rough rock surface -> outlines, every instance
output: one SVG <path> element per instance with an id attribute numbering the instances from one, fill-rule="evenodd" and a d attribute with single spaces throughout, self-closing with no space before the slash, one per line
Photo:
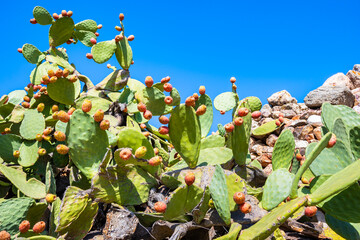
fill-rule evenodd
<path id="1" fill-rule="evenodd" d="M 342 73 L 338 73 L 328 78 L 323 84 L 323 86 L 340 86 L 347 87 L 351 90 L 355 88 L 354 87 L 353 83 L 347 76 Z"/>
<path id="2" fill-rule="evenodd" d="M 275 106 L 281 106 L 290 103 L 297 103 L 297 100 L 290 95 L 290 93 L 285 90 L 282 90 L 282 91 L 275 93 L 267 99 L 270 105 Z"/>
<path id="3" fill-rule="evenodd" d="M 316 108 L 321 107 L 321 105 L 325 102 L 329 102 L 334 105 L 345 105 L 351 107 L 353 107 L 355 99 L 354 95 L 351 92 L 347 87 L 341 86 L 322 86 L 308 93 L 304 100 L 305 104 L 310 108 Z"/>

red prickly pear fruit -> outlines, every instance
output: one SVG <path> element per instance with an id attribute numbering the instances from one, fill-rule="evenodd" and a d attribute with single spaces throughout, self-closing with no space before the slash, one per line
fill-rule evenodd
<path id="1" fill-rule="evenodd" d="M 310 183 L 308 179 L 304 177 L 301 177 L 301 179 L 302 183 L 307 184 L 309 184 Z"/>
<path id="2" fill-rule="evenodd" d="M 57 13 L 53 13 L 53 15 L 52 15 L 55 20 L 59 19 L 59 15 Z"/>
<path id="3" fill-rule="evenodd" d="M 223 115 L 226 113 L 224 110 L 220 110 L 220 114 Z"/>
<path id="4" fill-rule="evenodd" d="M 30 97 L 28 96 L 24 96 L 23 100 L 27 102 L 30 102 Z"/>
<path id="5" fill-rule="evenodd" d="M 314 179 L 314 177 L 313 177 L 309 179 L 309 184 L 311 184 L 311 183 Z"/>
<path id="6" fill-rule="evenodd" d="M 232 88 L 234 91 L 238 88 L 237 87 L 235 84 L 232 84 Z"/>
<path id="7" fill-rule="evenodd" d="M 245 214 L 250 213 L 252 208 L 251 209 L 251 205 L 250 204 L 245 202 L 246 203 L 241 204 L 239 207 L 240 211 Z"/>
<path id="8" fill-rule="evenodd" d="M 237 126 L 241 126 L 242 125 L 244 120 L 243 119 L 242 117 L 238 117 L 234 119 L 234 124 Z"/>
<path id="9" fill-rule="evenodd" d="M 166 83 L 170 81 L 170 76 L 168 76 L 166 77 L 162 79 L 161 78 L 161 83 Z"/>
<path id="10" fill-rule="evenodd" d="M 164 98 L 164 100 L 165 104 L 169 105 L 172 104 L 173 100 L 174 99 L 170 96 L 168 96 Z"/>
<path id="11" fill-rule="evenodd" d="M 18 48 L 17 50 L 19 53 L 23 53 L 21 52 L 23 51 L 22 48 Z"/>
<path id="12" fill-rule="evenodd" d="M 61 69 L 57 69 L 55 73 L 55 75 L 57 78 L 61 78 L 63 75 L 63 70 Z"/>
<path id="13" fill-rule="evenodd" d="M 100 129 L 105 131 L 105 130 L 109 129 L 110 125 L 110 124 L 109 120 L 105 120 L 107 119 L 103 120 L 100 122 Z"/>
<path id="14" fill-rule="evenodd" d="M 148 120 L 150 120 L 152 117 L 152 113 L 148 110 L 147 110 L 143 113 L 143 117 Z"/>
<path id="15" fill-rule="evenodd" d="M 131 35 L 129 36 L 128 37 L 128 41 L 133 41 L 135 37 L 133 36 L 135 35 Z"/>
<path id="16" fill-rule="evenodd" d="M 52 112 L 56 112 L 60 110 L 59 109 L 58 105 L 53 105 L 52 108 Z"/>
<path id="17" fill-rule="evenodd" d="M 72 107 L 67 111 L 69 112 L 67 112 L 70 117 L 76 109 L 73 107 Z"/>
<path id="18" fill-rule="evenodd" d="M 7 232 L 4 230 L 0 232 L 0 240 L 10 240 L 11 239 L 11 235 Z"/>
<path id="19" fill-rule="evenodd" d="M 196 102 L 197 100 L 198 102 L 199 96 L 197 93 L 194 93 L 193 96 Z"/>
<path id="20" fill-rule="evenodd" d="M 70 76 L 70 78 L 68 80 L 73 83 L 77 81 L 78 79 L 79 78 L 75 75 L 74 75 Z"/>
<path id="21" fill-rule="evenodd" d="M 234 125 L 231 123 L 229 123 L 224 126 L 225 127 L 225 131 L 229 133 L 233 131 L 234 129 Z"/>
<path id="22" fill-rule="evenodd" d="M 50 80 L 48 76 L 46 75 L 45 74 L 42 78 L 42 84 L 46 84 L 45 85 L 51 82 L 50 81 Z"/>
<path id="23" fill-rule="evenodd" d="M 100 24 L 97 26 L 97 29 L 101 29 L 103 26 L 104 25 Z"/>
<path id="24" fill-rule="evenodd" d="M 53 69 L 49 69 L 47 73 L 49 77 L 55 76 L 55 73 Z"/>
<path id="25" fill-rule="evenodd" d="M 283 113 L 279 113 L 279 117 L 284 117 L 284 114 Z"/>
<path id="26" fill-rule="evenodd" d="M 33 227 L 33 232 L 36 233 L 40 233 L 44 231 L 45 230 L 45 226 L 46 226 L 44 221 L 39 221 L 41 222 L 37 222 Z"/>
<path id="27" fill-rule="evenodd" d="M 68 18 L 69 17 L 72 17 L 73 13 L 73 11 L 69 10 L 67 13 Z"/>
<path id="28" fill-rule="evenodd" d="M 99 33 L 98 32 L 93 33 L 96 34 L 94 35 L 98 37 L 99 35 Z"/>
<path id="29" fill-rule="evenodd" d="M 69 151 L 69 147 L 67 147 L 67 146 L 63 144 L 58 144 L 60 145 L 57 145 L 56 149 L 58 153 L 62 155 L 66 155 Z"/>
<path id="30" fill-rule="evenodd" d="M 30 19 L 30 23 L 34 24 L 38 23 L 37 22 L 35 18 L 31 18 L 33 19 Z"/>
<path id="31" fill-rule="evenodd" d="M 46 153 L 46 149 L 42 148 L 39 148 L 38 152 L 39 156 L 44 156 Z"/>
<path id="32" fill-rule="evenodd" d="M 121 30 L 122 32 L 122 28 L 119 26 L 115 26 L 115 29 L 120 32 Z"/>
<path id="33" fill-rule="evenodd" d="M 317 207 L 315 206 L 308 206 L 310 207 L 306 207 L 305 210 L 305 215 L 308 217 L 312 217 L 316 215 L 317 211 Z"/>
<path id="34" fill-rule="evenodd" d="M 152 166 L 157 166 L 161 164 L 162 160 L 163 159 L 159 156 L 154 156 L 156 157 L 153 157 L 149 160 L 148 161 L 149 165 Z"/>
<path id="35" fill-rule="evenodd" d="M 58 112 L 54 112 L 52 115 L 52 118 L 56 120 L 60 119 L 58 117 Z"/>
<path id="36" fill-rule="evenodd" d="M 337 139 L 335 134 L 332 134 L 332 136 L 327 145 L 327 148 L 332 148 L 336 143 Z"/>
<path id="37" fill-rule="evenodd" d="M 22 104 L 21 105 L 25 108 L 29 108 L 30 106 L 29 102 L 22 102 Z"/>
<path id="38" fill-rule="evenodd" d="M 137 150 L 136 148 L 135 154 L 134 154 L 136 158 L 141 158 L 145 156 L 147 152 L 147 148 L 144 146 L 139 147 Z"/>
<path id="39" fill-rule="evenodd" d="M 169 118 L 163 115 L 159 117 L 159 122 L 162 124 L 168 124 L 169 122 Z"/>
<path id="40" fill-rule="evenodd" d="M 43 134 L 36 134 L 36 135 L 35 139 L 40 142 L 41 141 L 43 140 L 42 135 Z"/>
<path id="41" fill-rule="evenodd" d="M 20 154 L 20 152 L 21 151 L 17 150 L 13 152 L 13 156 L 16 158 L 19 158 Z"/>
<path id="42" fill-rule="evenodd" d="M 205 105 L 201 105 L 197 108 L 196 113 L 197 114 L 195 115 L 200 116 L 206 113 L 206 109 L 207 109 Z"/>
<path id="43" fill-rule="evenodd" d="M 47 203 L 51 203 L 55 201 L 56 199 L 56 195 L 48 193 L 45 198 L 45 199 Z"/>
<path id="44" fill-rule="evenodd" d="M 159 154 L 159 149 L 155 147 L 153 150 L 154 150 L 154 154 L 157 155 Z"/>
<path id="45" fill-rule="evenodd" d="M 141 123 L 140 126 L 141 129 L 146 129 L 146 125 L 143 123 Z"/>
<path id="46" fill-rule="evenodd" d="M 57 81 L 57 77 L 55 76 L 53 76 L 49 79 L 49 83 L 55 83 Z"/>
<path id="47" fill-rule="evenodd" d="M 93 117 L 95 118 L 93 119 L 97 122 L 101 122 L 103 120 L 104 116 L 104 111 L 101 109 L 100 109 L 96 111 Z"/>
<path id="48" fill-rule="evenodd" d="M 195 174 L 192 172 L 187 172 L 184 179 L 186 184 L 189 186 L 191 186 L 195 181 Z"/>
<path id="49" fill-rule="evenodd" d="M 123 35 L 118 35 L 116 36 L 115 37 L 115 42 L 118 42 L 122 40 L 123 39 Z"/>
<path id="50" fill-rule="evenodd" d="M 240 205 L 245 203 L 245 194 L 242 192 L 237 192 L 233 195 L 233 199 L 235 203 Z"/>
<path id="51" fill-rule="evenodd" d="M 159 201 L 154 204 L 154 209 L 156 212 L 163 213 L 166 211 L 167 206 L 165 202 L 164 202 Z"/>
<path id="52" fill-rule="evenodd" d="M 89 112 L 91 110 L 92 106 L 92 102 L 89 100 L 87 99 L 86 98 L 82 104 L 82 108 L 83 112 Z"/>
<path id="53" fill-rule="evenodd" d="M 151 134 L 148 132 L 142 132 L 142 134 L 146 137 L 147 137 Z"/>
<path id="54" fill-rule="evenodd" d="M 37 93 L 36 94 L 35 93 L 33 97 L 35 98 L 33 99 L 39 99 L 41 96 L 41 94 Z"/>
<path id="55" fill-rule="evenodd" d="M 67 16 L 67 14 L 68 14 L 66 10 L 62 10 L 61 13 L 62 16 Z"/>
<path id="56" fill-rule="evenodd" d="M 126 160 L 130 159 L 130 158 L 132 155 L 132 153 L 130 149 L 126 148 L 124 149 L 122 149 L 119 154 L 119 155 L 122 160 Z"/>
<path id="57" fill-rule="evenodd" d="M 91 53 L 87 53 L 86 56 L 86 58 L 91 59 L 93 59 L 93 55 Z"/>
<path id="58" fill-rule="evenodd" d="M 230 80 L 230 82 L 234 84 L 236 82 L 236 78 L 235 77 L 231 77 Z"/>
<path id="59" fill-rule="evenodd" d="M 30 222 L 27 220 L 22 221 L 19 225 L 19 231 L 20 233 L 24 233 L 28 232 L 28 231 L 30 228 Z"/>
<path id="60" fill-rule="evenodd" d="M 122 13 L 120 13 L 119 16 L 120 21 L 123 21 L 124 19 L 124 14 Z"/>
<path id="61" fill-rule="evenodd" d="M 64 133 L 60 131 L 55 131 L 54 136 L 54 138 L 58 141 L 64 141 L 66 140 L 66 136 L 65 133 Z"/>
<path id="62" fill-rule="evenodd" d="M 206 94 L 205 93 L 205 89 L 206 91 L 205 86 L 201 86 L 200 85 L 199 90 L 200 95 Z"/>
<path id="63" fill-rule="evenodd" d="M 185 105 L 189 107 L 194 107 L 195 105 L 195 98 L 192 96 L 188 96 L 190 97 L 187 97 L 185 101 Z"/>
<path id="64" fill-rule="evenodd" d="M 107 68 L 110 68 L 111 66 L 111 64 L 107 64 Z"/>
<path id="65" fill-rule="evenodd" d="M 283 123 L 284 121 L 284 119 L 281 115 L 278 119 L 280 123 Z"/>
<path id="66" fill-rule="evenodd" d="M 40 92 L 44 92 L 48 89 L 45 87 L 41 87 L 40 90 Z"/>
<path id="67" fill-rule="evenodd" d="M 280 126 L 281 124 L 282 123 L 278 120 L 275 121 L 276 126 Z"/>
<path id="68" fill-rule="evenodd" d="M 246 116 L 249 112 L 250 111 L 246 108 L 243 107 L 238 110 L 238 114 L 241 118 L 242 117 Z"/>
<path id="69" fill-rule="evenodd" d="M 62 110 L 57 113 L 57 118 L 61 121 L 65 123 L 66 123 L 70 120 L 70 116 L 64 111 Z"/>
<path id="70" fill-rule="evenodd" d="M 90 42 L 95 45 L 97 42 L 98 41 L 94 38 L 92 38 L 91 37 Z"/>
<path id="71" fill-rule="evenodd" d="M 144 103 L 140 102 L 139 104 L 138 102 L 137 109 L 141 112 L 145 112 L 146 110 L 146 105 Z"/>
<path id="72" fill-rule="evenodd" d="M 38 103 L 37 110 L 38 112 L 42 112 L 43 111 L 45 107 L 44 103 L 40 103 L 39 105 Z"/>
<path id="73" fill-rule="evenodd" d="M 163 86 L 165 92 L 171 92 L 172 88 L 173 88 L 171 84 L 169 83 L 165 83 Z"/>
<path id="74" fill-rule="evenodd" d="M 145 85 L 148 87 L 152 87 L 152 86 L 154 82 L 152 77 L 151 76 L 147 76 L 145 79 Z"/>
<path id="75" fill-rule="evenodd" d="M 65 78 L 69 76 L 70 72 L 70 70 L 66 68 L 63 70 L 63 77 Z"/>
<path id="76" fill-rule="evenodd" d="M 251 114 L 252 118 L 256 118 L 254 119 L 261 117 L 261 112 L 259 111 L 255 111 Z"/>
<path id="77" fill-rule="evenodd" d="M 296 158 L 299 162 L 300 161 L 303 159 L 303 156 L 299 153 L 296 154 Z"/>
<path id="78" fill-rule="evenodd" d="M 165 135 L 169 133 L 169 128 L 165 126 L 161 126 L 158 130 L 159 133 L 163 135 Z"/>

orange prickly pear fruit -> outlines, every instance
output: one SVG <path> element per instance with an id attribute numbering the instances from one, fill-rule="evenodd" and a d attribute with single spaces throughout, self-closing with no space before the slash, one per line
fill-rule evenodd
<path id="1" fill-rule="evenodd" d="M 238 117 L 234 119 L 234 124 L 237 126 L 241 126 L 242 125 L 244 120 L 242 119 L 244 118 Z"/>
<path id="2" fill-rule="evenodd" d="M 39 103 L 41 104 L 38 104 L 37 108 L 38 112 L 42 112 L 43 111 L 45 107 L 44 103 Z"/>
<path id="3" fill-rule="evenodd" d="M 39 156 L 44 156 L 46 153 L 46 149 L 42 148 L 39 148 L 38 152 Z"/>
<path id="4" fill-rule="evenodd" d="M 241 118 L 242 117 L 246 116 L 249 112 L 250 111 L 246 108 L 243 107 L 238 110 L 238 114 Z"/>
<path id="5" fill-rule="evenodd" d="M 328 143 L 327 148 L 331 148 L 336 144 L 337 138 L 336 140 L 336 136 L 334 133 Z"/>
<path id="6" fill-rule="evenodd" d="M 57 118 L 61 121 L 65 123 L 66 123 L 70 120 L 70 116 L 64 111 L 62 110 L 57 113 Z"/>
<path id="7" fill-rule="evenodd" d="M 121 159 L 124 160 L 128 160 L 132 155 L 132 153 L 130 149 L 126 148 L 124 149 L 122 149 L 119 154 Z"/>
<path id="8" fill-rule="evenodd" d="M 143 114 L 144 118 L 148 120 L 150 120 L 152 117 L 152 113 L 148 110 L 146 110 Z"/>
<path id="9" fill-rule="evenodd" d="M 199 92 L 201 95 L 205 94 L 205 89 L 206 91 L 205 86 L 200 86 L 199 88 Z"/>
<path id="10" fill-rule="evenodd" d="M 57 145 L 56 149 L 58 153 L 62 155 L 66 155 L 69 151 L 69 147 L 67 147 L 67 146 L 63 144 L 58 144 L 60 145 Z"/>
<path id="11" fill-rule="evenodd" d="M 93 117 L 95 118 L 93 119 L 97 122 L 101 122 L 103 120 L 104 116 L 104 111 L 100 109 L 96 111 Z"/>
<path id="12" fill-rule="evenodd" d="M 166 211 L 167 206 L 165 202 L 164 202 L 158 201 L 160 202 L 156 202 L 154 205 L 154 209 L 156 212 L 163 213 Z"/>
<path id="13" fill-rule="evenodd" d="M 310 207 L 306 207 L 305 210 L 305 215 L 308 217 L 312 217 L 316 215 L 317 211 L 317 207 L 315 206 L 308 206 Z"/>
<path id="14" fill-rule="evenodd" d="M 242 192 L 237 192 L 233 195 L 233 199 L 236 204 L 241 204 L 245 203 L 245 194 Z"/>
<path id="15" fill-rule="evenodd" d="M 140 102 L 139 104 L 138 102 L 137 109 L 141 112 L 145 112 L 146 110 L 146 105 L 144 103 Z"/>
<path id="16" fill-rule="evenodd" d="M 196 115 L 200 116 L 204 114 L 205 114 L 206 110 L 207 109 L 205 105 L 204 104 L 200 106 L 199 106 L 197 110 L 196 111 Z"/>
<path id="17" fill-rule="evenodd" d="M 17 150 L 13 152 L 13 156 L 16 158 L 19 158 L 20 154 L 20 152 L 21 151 Z"/>
<path id="18" fill-rule="evenodd" d="M 56 197 L 56 195 L 52 194 L 48 193 L 50 194 L 47 194 L 45 199 L 47 203 L 51 203 L 55 201 Z"/>
<path id="19" fill-rule="evenodd" d="M 245 214 L 248 213 L 250 213 L 252 208 L 251 209 L 251 205 L 250 204 L 245 202 L 246 203 L 241 204 L 239 207 L 240 211 Z"/>
<path id="20" fill-rule="evenodd" d="M 33 226 L 33 232 L 36 233 L 40 233 L 44 231 L 45 230 L 45 226 L 46 226 L 44 221 L 41 221 L 37 223 Z"/>
<path id="21" fill-rule="evenodd" d="M 145 85 L 148 87 L 152 87 L 152 86 L 154 82 L 152 77 L 151 76 L 147 76 L 145 79 Z"/>
<path id="22" fill-rule="evenodd" d="M 148 161 L 149 165 L 153 166 L 157 166 L 161 164 L 162 160 L 163 159 L 159 156 L 156 156 L 152 158 Z"/>
<path id="23" fill-rule="evenodd" d="M 163 86 L 165 92 L 171 92 L 172 88 L 172 85 L 169 83 L 165 83 Z"/>
<path id="24" fill-rule="evenodd" d="M 187 172 L 184 179 L 186 184 L 189 186 L 191 186 L 195 181 L 195 174 L 192 172 Z"/>
<path id="25" fill-rule="evenodd" d="M 229 123 L 224 126 L 225 127 L 225 131 L 229 133 L 233 131 L 234 129 L 234 125 L 231 123 Z"/>
<path id="26" fill-rule="evenodd" d="M 89 100 L 87 99 L 86 98 L 82 104 L 82 108 L 83 112 L 89 112 L 91 110 L 92 106 L 92 102 Z"/>
<path id="27" fill-rule="evenodd" d="M 105 130 L 109 129 L 110 125 L 110 124 L 109 120 L 102 120 L 100 123 L 100 129 Z"/>
<path id="28" fill-rule="evenodd" d="M 136 158 L 141 158 L 145 156 L 147 151 L 147 148 L 144 146 L 139 147 L 137 150 L 136 150 L 134 155 L 135 155 Z"/>
<path id="29" fill-rule="evenodd" d="M 165 104 L 169 105 L 173 102 L 173 98 L 170 96 L 166 96 L 164 99 Z"/>
<path id="30" fill-rule="evenodd" d="M 169 122 L 169 118 L 167 118 L 167 117 L 163 115 L 159 117 L 159 122 L 162 124 L 168 124 Z"/>
<path id="31" fill-rule="evenodd" d="M 0 231 L 0 240 L 10 240 L 11 239 L 11 235 L 9 233 L 4 230 L 2 231 Z"/>
<path id="32" fill-rule="evenodd" d="M 231 77 L 230 80 L 231 83 L 235 83 L 236 82 L 236 78 L 235 77 Z"/>
<path id="33" fill-rule="evenodd" d="M 30 222 L 26 220 L 25 220 L 21 222 L 19 226 L 19 231 L 20 233 L 24 233 L 28 232 L 28 231 L 30 228 Z"/>
<path id="34" fill-rule="evenodd" d="M 256 111 L 251 114 L 252 118 L 259 118 L 261 116 L 261 112 L 260 111 Z"/>
<path id="35" fill-rule="evenodd" d="M 163 135 L 165 135 L 169 133 L 169 128 L 165 126 L 161 126 L 158 130 L 159 133 Z"/>
<path id="36" fill-rule="evenodd" d="M 55 131 L 54 136 L 54 138 L 58 141 L 64 141 L 66 140 L 66 136 L 65 133 L 64 133 L 60 131 Z"/>
<path id="37" fill-rule="evenodd" d="M 56 112 L 60 110 L 59 109 L 58 105 L 53 105 L 52 108 L 52 112 Z"/>

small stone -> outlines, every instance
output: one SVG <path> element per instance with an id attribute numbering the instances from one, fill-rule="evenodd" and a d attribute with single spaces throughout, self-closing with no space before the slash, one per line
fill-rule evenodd
<path id="1" fill-rule="evenodd" d="M 272 164 L 270 164 L 266 166 L 263 170 L 265 174 L 270 175 L 272 172 Z"/>
<path id="2" fill-rule="evenodd" d="M 321 116 L 317 115 L 312 115 L 307 119 L 307 123 L 315 127 L 323 126 L 322 125 Z"/>
<path id="3" fill-rule="evenodd" d="M 292 127 L 296 128 L 295 127 L 303 126 L 307 124 L 307 121 L 305 120 L 295 120 L 291 122 L 289 126 Z"/>
<path id="4" fill-rule="evenodd" d="M 290 93 L 285 90 L 282 90 L 282 91 L 275 93 L 272 95 L 267 99 L 270 105 L 275 106 L 280 106 L 284 105 L 288 103 L 297 103 L 297 100 L 290 95 Z"/>
<path id="5" fill-rule="evenodd" d="M 313 133 L 315 137 L 317 140 L 321 140 L 322 135 L 321 132 L 321 127 L 316 127 L 315 129 L 314 127 Z"/>
<path id="6" fill-rule="evenodd" d="M 263 118 L 267 118 L 271 116 L 272 114 L 272 110 L 269 104 L 265 104 L 265 106 L 264 104 L 261 110 L 260 109 Z"/>
<path id="7" fill-rule="evenodd" d="M 360 72 L 352 70 L 350 70 L 346 75 L 350 80 L 354 87 L 355 88 L 359 88 L 360 86 Z"/>
<path id="8" fill-rule="evenodd" d="M 295 148 L 300 150 L 301 152 L 301 148 L 303 150 L 307 149 L 305 148 L 310 144 L 305 140 L 295 140 Z"/>
<path id="9" fill-rule="evenodd" d="M 302 139 L 306 139 L 306 136 L 310 134 L 311 132 L 312 134 L 313 128 L 311 125 L 307 125 L 303 127 L 299 138 Z"/>
<path id="10" fill-rule="evenodd" d="M 271 147 L 274 147 L 275 144 L 278 138 L 279 137 L 274 134 L 270 134 L 266 140 L 266 144 Z"/>
<path id="11" fill-rule="evenodd" d="M 259 161 L 262 167 L 264 168 L 268 166 L 268 165 L 272 163 L 272 161 L 268 156 L 264 154 L 265 155 L 262 155 L 256 160 Z"/>

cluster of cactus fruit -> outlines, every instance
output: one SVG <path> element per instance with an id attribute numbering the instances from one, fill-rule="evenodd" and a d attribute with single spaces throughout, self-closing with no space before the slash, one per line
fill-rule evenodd
<path id="1" fill-rule="evenodd" d="M 179 92 L 169 82 L 171 77 L 165 77 L 157 83 L 148 75 L 144 84 L 130 77 L 129 69 L 133 61 L 130 43 L 135 36 L 124 36 L 123 13 L 119 16 L 121 26 L 114 27 L 121 33 L 111 40 L 97 43 L 98 31 L 102 26 L 90 19 L 74 24 L 71 10 L 51 15 L 43 7 L 35 7 L 30 22 L 50 26 L 49 35 L 50 50 L 42 52 L 30 44 L 26 44 L 19 50 L 28 62 L 36 65 L 30 76 L 30 83 L 22 90 L 14 91 L 0 99 L 0 224 L 0 240 L 17 239 L 83 239 L 91 229 L 101 203 L 122 205 L 134 212 L 143 224 L 149 226 L 158 220 L 177 222 L 190 221 L 199 226 L 210 212 L 217 212 L 223 226 L 231 227 L 228 233 L 218 239 L 264 239 L 273 234 L 288 219 L 305 215 L 312 218 L 320 207 L 325 214 L 328 225 L 342 237 L 359 236 L 360 228 L 360 188 L 359 184 L 360 174 L 360 116 L 350 108 L 343 106 L 333 106 L 326 103 L 322 106 L 323 134 L 321 141 L 309 145 L 304 156 L 296 151 L 293 134 L 288 130 L 282 131 L 275 145 L 272 160 L 273 171 L 263 183 L 252 181 L 249 171 L 263 171 L 257 160 L 251 160 L 248 153 L 250 136 L 266 135 L 282 127 L 284 120 L 282 116 L 251 131 L 251 120 L 261 117 L 261 101 L 256 97 L 238 98 L 235 78 L 231 78 L 232 91 L 220 94 L 212 101 L 202 86 L 182 104 Z M 70 63 L 65 48 L 56 48 L 65 43 L 71 44 L 79 41 L 92 49 L 86 57 L 98 63 L 106 63 L 114 54 L 122 69 L 107 65 L 113 72 L 95 86 L 89 78 L 77 71 L 74 65 Z M 222 114 L 232 109 L 232 121 L 224 126 L 219 124 L 217 133 L 208 136 L 213 120 L 213 105 Z M 232 212 L 240 211 L 242 219 L 250 216 L 255 209 L 265 212 L 262 218 L 243 228 L 232 216 Z M 153 204 L 148 199 L 150 189 L 161 186 L 165 186 L 170 192 L 164 199 Z M 68 178 L 70 182 L 65 191 L 60 189 L 57 183 L 60 176 Z M 159 116 L 160 128 L 153 127 L 148 121 L 155 116 Z M 150 208 L 145 212 L 144 203 Z"/>

